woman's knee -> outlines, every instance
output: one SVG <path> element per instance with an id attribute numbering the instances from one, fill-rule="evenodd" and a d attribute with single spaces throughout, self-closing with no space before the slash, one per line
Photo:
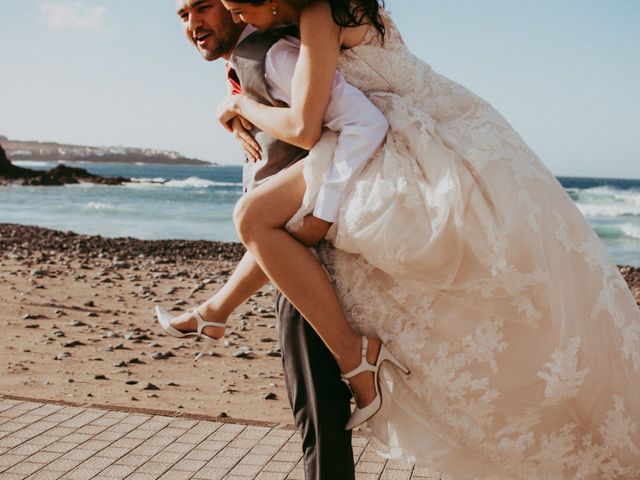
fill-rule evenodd
<path id="1" fill-rule="evenodd" d="M 234 208 L 233 215 L 233 219 L 236 230 L 242 243 L 246 245 L 249 242 L 254 239 L 257 232 L 262 226 L 257 209 L 258 204 L 255 197 L 249 195 L 245 195 L 239 199 Z"/>

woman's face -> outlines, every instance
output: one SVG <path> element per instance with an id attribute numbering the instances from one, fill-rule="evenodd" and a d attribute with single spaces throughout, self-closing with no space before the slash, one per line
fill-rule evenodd
<path id="1" fill-rule="evenodd" d="M 270 1 L 266 1 L 259 5 L 253 5 L 249 3 L 221 0 L 222 4 L 231 14 L 233 19 L 236 23 L 243 22 L 253 26 L 259 30 L 267 30 L 275 26 L 279 20 L 278 15 L 275 16 L 273 8 L 274 4 Z"/>

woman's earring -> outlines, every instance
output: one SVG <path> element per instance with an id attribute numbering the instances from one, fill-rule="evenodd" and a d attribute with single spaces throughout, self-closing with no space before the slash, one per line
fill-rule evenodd
<path id="1" fill-rule="evenodd" d="M 275 5 L 273 4 L 272 3 L 271 8 L 272 13 L 274 16 L 277 15 L 277 10 Z"/>

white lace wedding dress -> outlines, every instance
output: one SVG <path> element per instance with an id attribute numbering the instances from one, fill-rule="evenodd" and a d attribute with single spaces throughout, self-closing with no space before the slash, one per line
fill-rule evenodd
<path id="1" fill-rule="evenodd" d="M 358 331 L 379 337 L 413 371 L 408 378 L 392 367 L 384 368 L 384 400 L 382 409 L 367 425 L 387 455 L 429 467 L 452 479 L 550 480 L 563 479 L 640 479 L 640 313 L 621 275 L 610 262 L 601 243 L 558 182 L 499 113 L 465 88 L 438 74 L 408 51 L 394 25 L 388 29 L 384 44 L 371 32 L 360 46 L 342 52 L 338 67 L 350 82 L 362 90 L 384 113 L 391 126 L 386 142 L 351 186 L 329 238 L 337 249 L 322 249 L 320 254 L 331 273 L 350 320 Z M 312 207 L 336 139 L 327 133 L 306 160 L 305 176 L 309 185 L 302 208 L 290 223 L 291 229 Z"/>

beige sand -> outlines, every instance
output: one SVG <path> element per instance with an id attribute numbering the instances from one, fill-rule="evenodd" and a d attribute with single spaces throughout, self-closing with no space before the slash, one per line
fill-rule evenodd
<path id="1" fill-rule="evenodd" d="M 193 359 L 203 343 L 192 339 L 179 340 L 165 336 L 155 321 L 153 310 L 156 303 L 179 312 L 205 300 L 219 288 L 232 270 L 243 251 L 238 245 L 209 242 L 146 242 L 130 239 L 110 239 L 82 236 L 33 227 L 0 225 L 0 271 L 1 325 L 0 360 L 3 369 L 0 384 L 0 393 L 40 399 L 53 399 L 81 403 L 157 409 L 213 416 L 227 415 L 235 418 L 290 423 L 292 419 L 284 386 L 275 325 L 273 290 L 269 287 L 260 292 L 230 318 L 226 337 L 214 348 L 215 354 L 194 363 Z M 640 299 L 640 269 L 624 267 L 623 272 L 636 296 Z"/>

